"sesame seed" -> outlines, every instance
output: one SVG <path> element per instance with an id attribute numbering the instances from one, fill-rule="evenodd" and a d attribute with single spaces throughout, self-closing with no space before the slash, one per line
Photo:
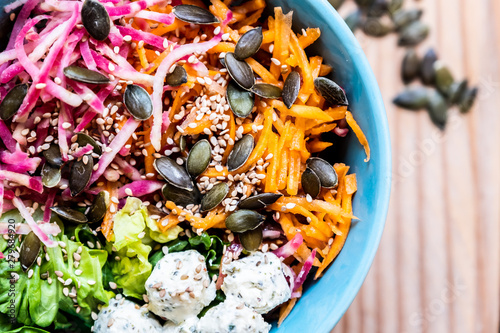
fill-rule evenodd
<path id="1" fill-rule="evenodd" d="M 294 203 L 287 203 L 285 207 L 288 209 L 292 209 L 297 205 Z"/>
<path id="2" fill-rule="evenodd" d="M 112 326 L 113 325 L 115 320 L 114 318 L 110 318 L 107 324 L 107 326 L 108 328 Z"/>
<path id="3" fill-rule="evenodd" d="M 92 310 L 91 315 L 91 317 L 94 321 L 98 319 L 98 315 L 94 312 Z"/>
<path id="4" fill-rule="evenodd" d="M 44 83 L 39 83 L 35 85 L 35 88 L 38 89 L 44 89 L 47 85 Z"/>
<path id="5" fill-rule="evenodd" d="M 123 37 L 123 40 L 126 42 L 130 42 L 132 39 L 133 38 L 129 35 L 127 35 Z"/>
<path id="6" fill-rule="evenodd" d="M 79 261 L 81 260 L 81 255 L 77 253 L 75 253 L 73 254 L 74 260 Z M 110 206 L 113 207 L 115 206 Z"/>
<path id="7" fill-rule="evenodd" d="M 129 196 L 133 196 L 133 192 L 130 188 L 126 188 L 125 191 L 125 193 Z"/>
<path id="8" fill-rule="evenodd" d="M 63 287 L 63 294 L 66 296 L 70 295 L 69 294 L 69 290 L 66 286 L 64 289 Z"/>
<path id="9" fill-rule="evenodd" d="M 82 270 L 75 270 L 74 274 L 75 272 L 75 276 L 76 274 L 78 276 L 82 274 Z"/>
<path id="10" fill-rule="evenodd" d="M 137 237 L 140 239 L 144 238 L 146 233 L 143 231 L 140 233 L 139 233 Z"/>
<path id="11" fill-rule="evenodd" d="M 29 279 L 33 276 L 34 272 L 31 268 L 28 272 L 28 279 Z"/>
<path id="12" fill-rule="evenodd" d="M 214 35 L 218 35 L 220 33 L 221 29 L 220 25 L 219 27 L 218 25 L 214 30 L 214 32 L 213 30 Z"/>
<path id="13" fill-rule="evenodd" d="M 42 258 L 40 257 L 38 257 L 36 261 L 37 261 L 37 265 L 40 266 L 41 266 L 41 264 Z"/>
<path id="14" fill-rule="evenodd" d="M 111 289 L 116 289 L 117 288 L 117 284 L 114 282 L 109 282 L 109 285 Z"/>
<path id="15" fill-rule="evenodd" d="M 108 69 L 111 71 L 114 71 L 116 69 L 114 64 L 110 62 L 108 65 Z"/>
<path id="16" fill-rule="evenodd" d="M 275 65 L 280 66 L 281 66 L 281 62 L 277 59 L 275 58 L 271 58 L 271 60 Z"/>
<path id="17" fill-rule="evenodd" d="M 89 285 L 95 285 L 96 283 L 96 281 L 90 280 L 88 280 L 87 283 Z"/>
<path id="18" fill-rule="evenodd" d="M 61 277 L 64 275 L 61 271 L 55 271 L 54 274 L 55 272 L 56 276 Z"/>
<path id="19" fill-rule="evenodd" d="M 313 200 L 311 196 L 312 195 L 307 194 L 306 197 L 307 202 L 312 202 Z"/>
<path id="20" fill-rule="evenodd" d="M 65 122 L 62 124 L 62 128 L 65 129 L 69 129 L 71 126 L 71 124 L 67 122 Z"/>
<path id="21" fill-rule="evenodd" d="M 64 286 L 65 284 L 66 286 L 71 284 L 73 281 L 71 278 L 69 278 L 64 282 Z"/>
<path id="22" fill-rule="evenodd" d="M 144 302 L 149 303 L 149 299 L 147 295 L 145 294 L 143 294 L 143 298 Z"/>
<path id="23" fill-rule="evenodd" d="M 228 33 L 226 33 L 222 35 L 222 39 L 225 41 L 230 39 L 230 34 Z"/>

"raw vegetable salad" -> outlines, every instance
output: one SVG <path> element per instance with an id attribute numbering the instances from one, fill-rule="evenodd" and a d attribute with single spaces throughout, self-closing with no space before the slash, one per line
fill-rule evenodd
<path id="1" fill-rule="evenodd" d="M 349 110 L 344 89 L 326 77 L 333 69 L 319 56 L 308 57 L 305 50 L 321 36 L 319 28 L 307 28 L 296 34 L 292 29 L 292 14 L 275 7 L 273 16 L 264 16 L 265 0 L 212 0 L 208 3 L 198 0 L 18 0 L 5 7 L 15 22 L 7 47 L 0 55 L 0 253 L 0 328 L 2 332 L 269 332 L 272 319 L 282 323 L 302 294 L 304 282 L 309 275 L 319 278 L 343 248 L 353 217 L 351 199 L 357 188 L 356 178 L 345 164 L 331 164 L 317 155 L 333 145 L 321 138 L 329 132 L 344 138 L 351 128 L 365 149 L 369 161 L 369 145 Z"/>

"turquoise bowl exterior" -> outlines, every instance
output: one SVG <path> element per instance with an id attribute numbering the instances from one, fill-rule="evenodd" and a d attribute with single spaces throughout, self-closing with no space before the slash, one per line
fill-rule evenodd
<path id="1" fill-rule="evenodd" d="M 371 266 L 381 238 L 386 219 L 389 202 L 391 183 L 391 149 L 388 124 L 384 105 L 377 83 L 363 51 L 348 27 L 332 6 L 325 0 L 268 0 L 268 7 L 281 6 L 285 13 L 294 10 L 293 21 L 295 31 L 309 27 L 318 27 L 322 30 L 320 39 L 306 51 L 310 54 L 316 54 L 324 57 L 324 63 L 334 66 L 334 73 L 331 77 L 345 89 L 350 103 L 349 108 L 366 135 L 371 148 L 371 161 L 364 163 L 365 153 L 355 136 L 351 134 L 341 141 L 342 156 L 323 156 L 330 160 L 344 162 L 351 167 L 350 172 L 357 173 L 358 189 L 353 202 L 354 215 L 359 217 L 360 221 L 354 221 L 345 246 L 333 264 L 319 280 L 308 282 L 304 294 L 288 317 L 279 328 L 274 327 L 272 332 L 328 333 L 335 326 L 352 302 L 359 290 Z"/>

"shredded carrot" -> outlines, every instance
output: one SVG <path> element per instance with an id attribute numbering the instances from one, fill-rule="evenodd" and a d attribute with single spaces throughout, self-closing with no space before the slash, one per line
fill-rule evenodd
<path id="1" fill-rule="evenodd" d="M 291 32 L 292 12 L 284 15 L 281 7 L 276 7 L 274 11 L 275 11 L 275 37 L 274 44 L 273 57 L 283 64 L 288 57 L 289 53 L 288 48 Z M 281 66 L 273 62 L 271 65 L 270 71 L 277 80 L 281 74 Z"/>
<path id="2" fill-rule="evenodd" d="M 267 170 L 267 173 L 265 187 L 265 192 L 273 193 L 277 191 L 277 182 L 276 175 L 279 163 L 278 146 L 278 136 L 274 133 L 272 131 L 268 143 L 268 152 L 274 156 L 270 159 L 270 164 Z"/>
<path id="3" fill-rule="evenodd" d="M 279 327 L 290 313 L 295 305 L 297 300 L 297 298 L 293 298 L 286 303 L 286 305 L 281 307 L 280 310 L 279 318 L 278 323 L 278 327 Z M 301 286 L 300 290 L 302 288 Z"/>
<path id="4" fill-rule="evenodd" d="M 255 73 L 260 76 L 265 83 L 268 83 L 276 85 L 280 85 L 278 80 L 262 65 L 252 58 L 247 58 L 245 61 L 250 65 Z"/>
<path id="5" fill-rule="evenodd" d="M 113 225 L 114 217 L 118 209 L 118 204 L 112 201 L 111 200 L 105 215 L 103 221 L 101 225 L 101 232 L 105 237 L 107 241 L 112 241 L 114 235 L 113 230 Z M 111 182 L 106 182 L 106 189 L 109 193 L 111 197 L 118 197 L 118 190 L 115 183 Z"/>
<path id="6" fill-rule="evenodd" d="M 299 39 L 299 43 L 302 49 L 304 49 L 312 44 L 320 37 L 321 33 L 319 28 L 310 28 L 306 29 L 306 34 L 300 36 Z"/>
<path id="7" fill-rule="evenodd" d="M 230 42 L 222 42 L 220 43 L 219 43 L 208 51 L 208 53 L 211 53 L 234 52 L 235 48 L 235 44 Z"/>
<path id="8" fill-rule="evenodd" d="M 359 141 L 364 148 L 367 156 L 364 162 L 368 162 L 370 159 L 370 148 L 367 140 L 365 135 L 357 123 L 354 119 L 352 115 L 348 110 L 346 113 L 346 120 L 349 125 L 350 126 L 357 137 Z"/>
<path id="9" fill-rule="evenodd" d="M 308 150 L 311 153 L 316 153 L 320 152 L 333 145 L 334 144 L 330 142 L 326 142 L 315 139 L 307 144 Z"/>
<path id="10" fill-rule="evenodd" d="M 290 154 L 289 172 L 287 186 L 287 193 L 290 195 L 297 195 L 300 179 L 300 175 L 301 171 L 300 169 L 301 165 L 301 161 L 300 152 L 296 151 L 291 151 Z"/>

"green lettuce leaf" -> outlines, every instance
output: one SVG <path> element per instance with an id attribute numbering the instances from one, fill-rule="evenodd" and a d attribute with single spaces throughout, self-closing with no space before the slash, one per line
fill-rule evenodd
<path id="1" fill-rule="evenodd" d="M 171 228 L 167 234 L 161 234 L 155 222 L 150 218 L 146 207 L 140 199 L 129 197 L 126 202 L 125 206 L 115 215 L 113 228 L 114 232 L 114 243 L 108 243 L 107 248 L 111 255 L 111 259 L 108 262 L 114 281 L 126 296 L 142 299 L 145 289 L 144 285 L 152 270 L 152 265 L 148 259 L 153 247 L 155 246 L 155 241 L 162 243 L 170 241 L 177 238 L 179 233 L 184 229 L 179 227 Z"/>
<path id="2" fill-rule="evenodd" d="M 70 315 L 78 318 L 89 327 L 92 326 L 91 311 L 98 312 L 98 304 L 106 304 L 114 294 L 103 289 L 102 270 L 107 260 L 108 251 L 90 249 L 80 242 L 69 239 L 67 235 L 62 233 L 54 239 L 65 243 L 64 253 L 62 247 L 47 248 L 41 251 L 41 265 L 34 264 L 31 268 L 33 274 L 31 278 L 21 269 L 19 262 L 0 261 L 0 313 L 8 315 L 11 307 L 15 307 L 15 317 L 18 323 L 30 326 L 34 325 L 42 327 L 47 327 L 53 324 L 63 311 Z M 80 307 L 78 314 L 71 298 L 63 294 L 64 285 L 57 280 L 55 271 L 59 271 L 63 274 L 62 278 L 66 281 L 71 278 L 71 283 L 67 287 L 70 291 L 74 286 L 77 291 L 77 300 Z M 74 253 L 81 257 L 78 268 L 74 264 Z M 11 276 L 19 277 L 11 289 Z M 3 238 L 0 242 L 0 248 L 5 249 L 7 244 Z M 21 246 L 17 236 L 15 246 Z M 59 225 L 63 231 L 63 224 L 59 221 Z M 47 273 L 51 280 L 47 279 Z M 49 261 L 45 260 L 48 255 Z"/>

